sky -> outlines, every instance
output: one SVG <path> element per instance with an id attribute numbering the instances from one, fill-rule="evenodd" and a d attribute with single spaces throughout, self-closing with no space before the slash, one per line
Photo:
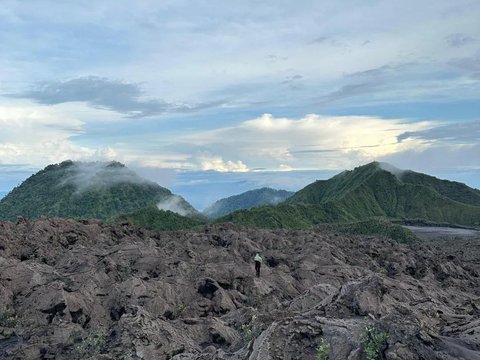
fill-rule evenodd
<path id="1" fill-rule="evenodd" d="M 242 1 L 192 0 L 137 1 L 109 0 L 96 1 L 0 0 L 0 195 L 11 190 L 31 174 L 52 163 L 69 159 L 83 161 L 120 161 L 146 177 L 182 195 L 200 210 L 220 198 L 263 186 L 297 190 L 311 182 L 375 160 L 457 181 L 480 189 L 480 2 L 476 0 L 389 0 Z"/>

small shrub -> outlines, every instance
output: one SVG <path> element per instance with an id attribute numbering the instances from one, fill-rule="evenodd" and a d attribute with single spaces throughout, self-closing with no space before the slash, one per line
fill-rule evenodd
<path id="1" fill-rule="evenodd" d="M 330 352 L 330 345 L 326 340 L 322 338 L 320 343 L 318 347 L 317 348 L 316 360 L 328 360 Z"/>
<path id="2" fill-rule="evenodd" d="M 382 331 L 378 331 L 373 325 L 368 325 L 365 329 L 361 336 L 361 341 L 364 352 L 367 360 L 377 360 L 382 352 L 386 346 L 388 337 L 386 333 Z"/>
<path id="3" fill-rule="evenodd" d="M 254 323 L 257 318 L 257 314 L 253 314 L 249 323 L 245 323 L 241 325 L 241 330 L 243 339 L 247 342 L 249 342 L 257 337 L 261 333 L 261 329 L 257 326 Z"/>
<path id="4" fill-rule="evenodd" d="M 75 347 L 75 351 L 79 358 L 83 359 L 92 357 L 100 353 L 104 349 L 106 341 L 106 335 L 104 329 L 99 329 L 91 334 Z"/>
<path id="5" fill-rule="evenodd" d="M 133 270 L 131 266 L 126 266 L 118 264 L 115 266 L 117 267 L 117 271 L 120 281 L 125 281 L 129 278 L 130 278 L 133 273 Z"/>
<path id="6" fill-rule="evenodd" d="M 10 338 L 13 334 L 13 332 L 8 330 L 0 330 L 0 335 L 2 336 L 6 339 Z"/>
<path id="7" fill-rule="evenodd" d="M 6 327 L 13 328 L 17 326 L 19 322 L 19 320 L 16 314 L 6 311 L 8 312 L 0 312 L 0 326 Z"/>
<path id="8" fill-rule="evenodd" d="M 123 354 L 123 355 L 121 359 L 124 360 L 130 360 L 132 359 L 132 355 L 130 353 L 127 353 Z"/>
<path id="9" fill-rule="evenodd" d="M 181 315 L 185 313 L 188 308 L 188 305 L 182 303 L 177 306 L 175 310 L 175 317 L 177 318 L 181 316 Z"/>

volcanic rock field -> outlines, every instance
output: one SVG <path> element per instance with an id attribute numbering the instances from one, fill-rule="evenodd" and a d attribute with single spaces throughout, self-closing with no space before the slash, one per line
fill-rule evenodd
<path id="1" fill-rule="evenodd" d="M 197 232 L 150 232 L 128 224 L 108 225 L 98 221 L 82 221 L 55 219 L 27 220 L 20 217 L 16 223 L 0 222 L 0 359 L 173 359 L 178 360 L 223 359 L 227 360 L 318 359 L 325 348 L 329 359 L 368 359 L 366 338 L 378 335 L 385 340 L 377 344 L 378 359 L 480 359 L 480 239 L 470 239 L 464 250 L 460 239 L 457 247 L 445 242 L 402 245 L 386 238 L 346 235 L 324 230 L 297 231 L 247 229 L 228 224 L 210 225 Z M 255 277 L 253 257 L 259 251 L 264 259 L 260 278 Z"/>

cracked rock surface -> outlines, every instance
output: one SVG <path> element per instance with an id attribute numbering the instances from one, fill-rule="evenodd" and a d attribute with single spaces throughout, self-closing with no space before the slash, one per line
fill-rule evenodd
<path id="1" fill-rule="evenodd" d="M 469 239 L 468 256 L 463 256 L 460 240 L 458 246 L 439 247 L 428 244 L 405 246 L 384 238 L 344 235 L 317 230 L 307 231 L 265 230 L 238 228 L 228 224 L 211 226 L 200 232 L 149 232 L 130 225 L 107 225 L 97 221 L 80 221 L 57 219 L 42 219 L 34 221 L 19 219 L 16 223 L 0 222 L 0 359 L 164 359 L 187 360 L 219 359 L 232 360 L 315 359 L 322 340 L 329 345 L 330 359 L 365 359 L 365 345 L 361 342 L 367 325 L 388 337 L 379 350 L 379 359 L 480 359 L 480 251 L 478 239 Z M 253 257 L 259 251 L 264 259 L 260 278 L 255 277 Z"/>

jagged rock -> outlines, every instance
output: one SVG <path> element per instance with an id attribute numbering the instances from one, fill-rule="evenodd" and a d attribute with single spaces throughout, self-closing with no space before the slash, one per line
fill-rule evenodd
<path id="1" fill-rule="evenodd" d="M 315 359 L 322 339 L 330 346 L 330 359 L 361 360 L 365 358 L 361 339 L 367 324 L 388 335 L 382 356 L 389 359 L 477 359 L 480 351 L 480 285 L 478 256 L 464 255 L 448 243 L 447 252 L 428 244 L 407 246 L 382 238 L 340 235 L 323 230 L 307 231 L 272 231 L 237 228 L 230 224 L 209 226 L 202 232 L 150 232 L 128 225 L 105 225 L 98 221 L 82 221 L 51 219 L 19 219 L 16 223 L 0 222 L 0 359 L 79 359 L 91 357 L 99 359 L 253 360 L 282 359 Z M 255 252 L 262 253 L 264 260 L 261 277 L 256 279 L 252 261 Z M 477 252 L 479 247 L 472 244 L 470 238 L 469 249 Z"/>

